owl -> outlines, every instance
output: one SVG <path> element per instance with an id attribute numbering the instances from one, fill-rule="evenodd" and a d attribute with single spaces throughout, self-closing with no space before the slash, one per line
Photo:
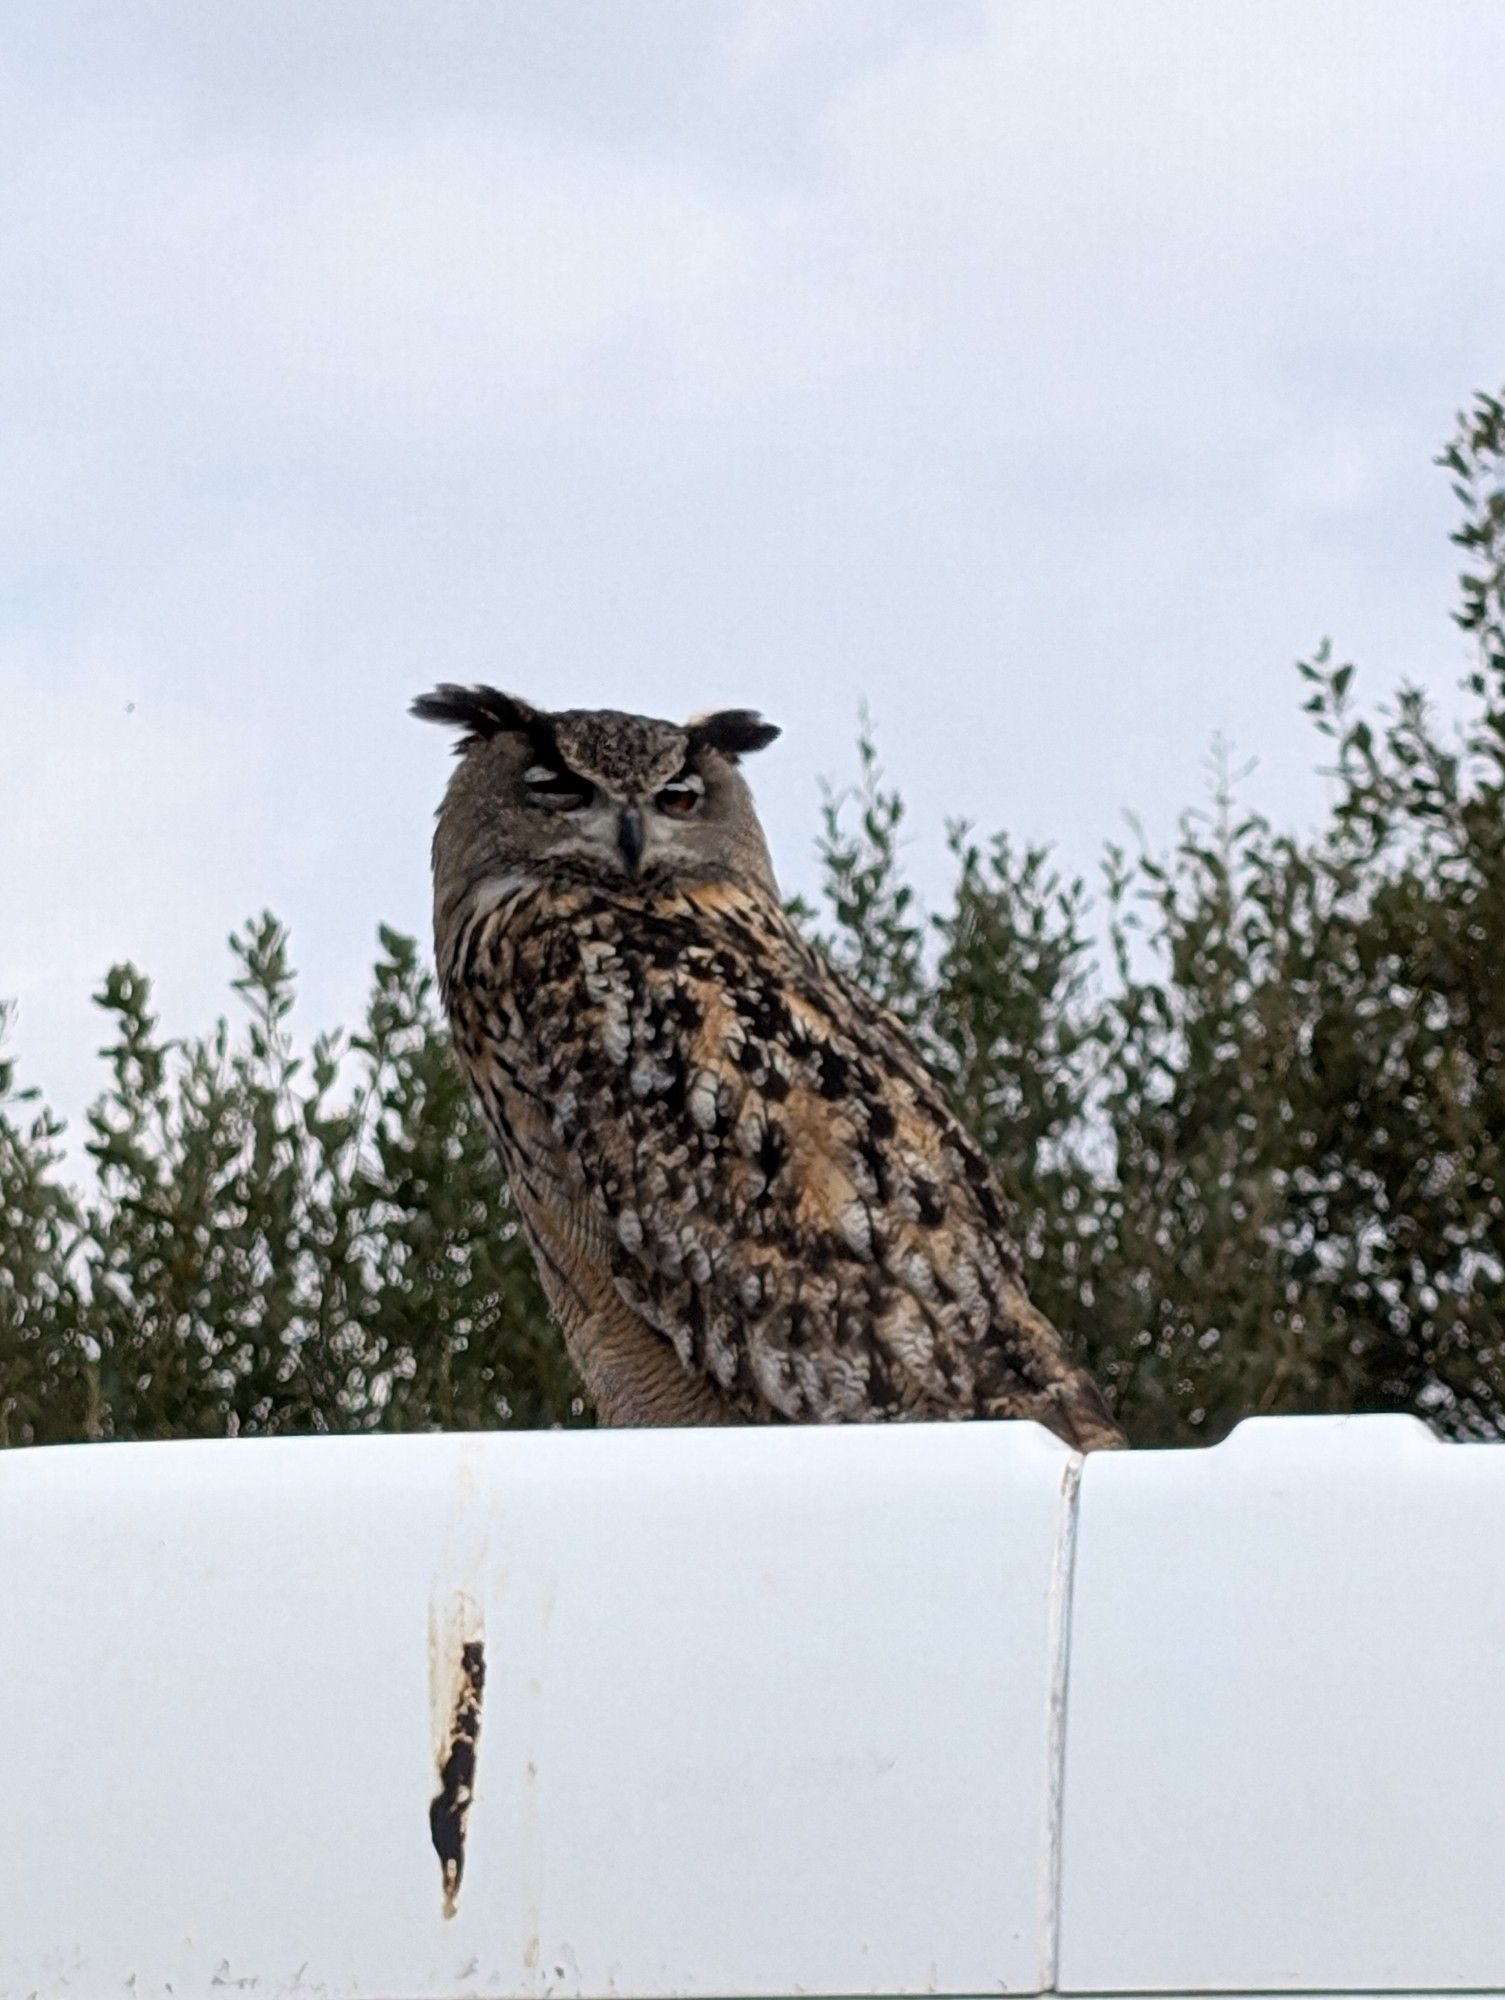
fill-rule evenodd
<path id="1" fill-rule="evenodd" d="M 650 1425 L 1030 1417 L 1081 1450 L 1124 1443 L 1095 1385 L 1029 1298 L 991 1171 L 897 1020 L 810 946 L 785 912 L 741 762 L 780 733 L 750 710 L 718 711 L 681 724 L 610 711 L 548 712 L 490 688 L 444 685 L 413 704 L 418 717 L 458 727 L 460 759 L 439 811 L 433 850 L 436 959 L 456 1052 L 495 1138 L 518 1214 L 570 1353 L 604 1423 Z"/>

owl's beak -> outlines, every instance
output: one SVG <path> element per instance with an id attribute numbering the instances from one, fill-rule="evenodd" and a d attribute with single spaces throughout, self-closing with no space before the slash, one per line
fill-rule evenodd
<path id="1" fill-rule="evenodd" d="M 635 806 L 627 806 L 622 811 L 619 818 L 618 845 L 628 875 L 636 875 L 639 871 L 644 848 L 644 827 L 641 809 Z"/>

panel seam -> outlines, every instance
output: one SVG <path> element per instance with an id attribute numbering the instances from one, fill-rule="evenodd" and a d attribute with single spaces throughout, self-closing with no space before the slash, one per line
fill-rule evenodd
<path id="1" fill-rule="evenodd" d="M 1062 1505 L 1052 1562 L 1047 1646 L 1049 1666 L 1045 1754 L 1045 1820 L 1041 1894 L 1041 1949 L 1038 1991 L 1052 1994 L 1057 1988 L 1060 1961 L 1062 1853 L 1066 1731 L 1074 1577 L 1080 1491 L 1085 1458 L 1074 1453 L 1062 1479 Z"/>

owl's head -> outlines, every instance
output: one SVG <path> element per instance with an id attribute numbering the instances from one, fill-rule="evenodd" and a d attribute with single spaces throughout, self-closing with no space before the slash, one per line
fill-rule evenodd
<path id="1" fill-rule="evenodd" d="M 544 711 L 491 688 L 445 685 L 413 702 L 414 715 L 460 728 L 459 762 L 440 808 L 434 847 L 436 910 L 456 912 L 488 878 L 512 876 L 622 883 L 660 878 L 700 882 L 728 879 L 775 889 L 771 862 L 749 789 L 737 768 L 739 758 L 770 743 L 780 732 L 749 710 L 720 711 L 680 724 L 612 711 Z"/>

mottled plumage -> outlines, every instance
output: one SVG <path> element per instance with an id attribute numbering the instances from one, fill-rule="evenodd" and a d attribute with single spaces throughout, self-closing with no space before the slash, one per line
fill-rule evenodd
<path id="1" fill-rule="evenodd" d="M 616 714 L 545 715 L 489 690 L 442 689 L 417 710 L 467 730 L 435 843 L 437 956 L 457 1050 L 493 1130 L 541 1276 L 576 1361 L 606 1422 L 842 1421 L 987 1416 L 1034 1416 L 1083 1449 L 1123 1443 L 1094 1385 L 1027 1297 L 992 1175 L 896 1020 L 806 944 L 784 913 L 737 757 L 775 733 L 743 710 L 680 727 Z"/>

